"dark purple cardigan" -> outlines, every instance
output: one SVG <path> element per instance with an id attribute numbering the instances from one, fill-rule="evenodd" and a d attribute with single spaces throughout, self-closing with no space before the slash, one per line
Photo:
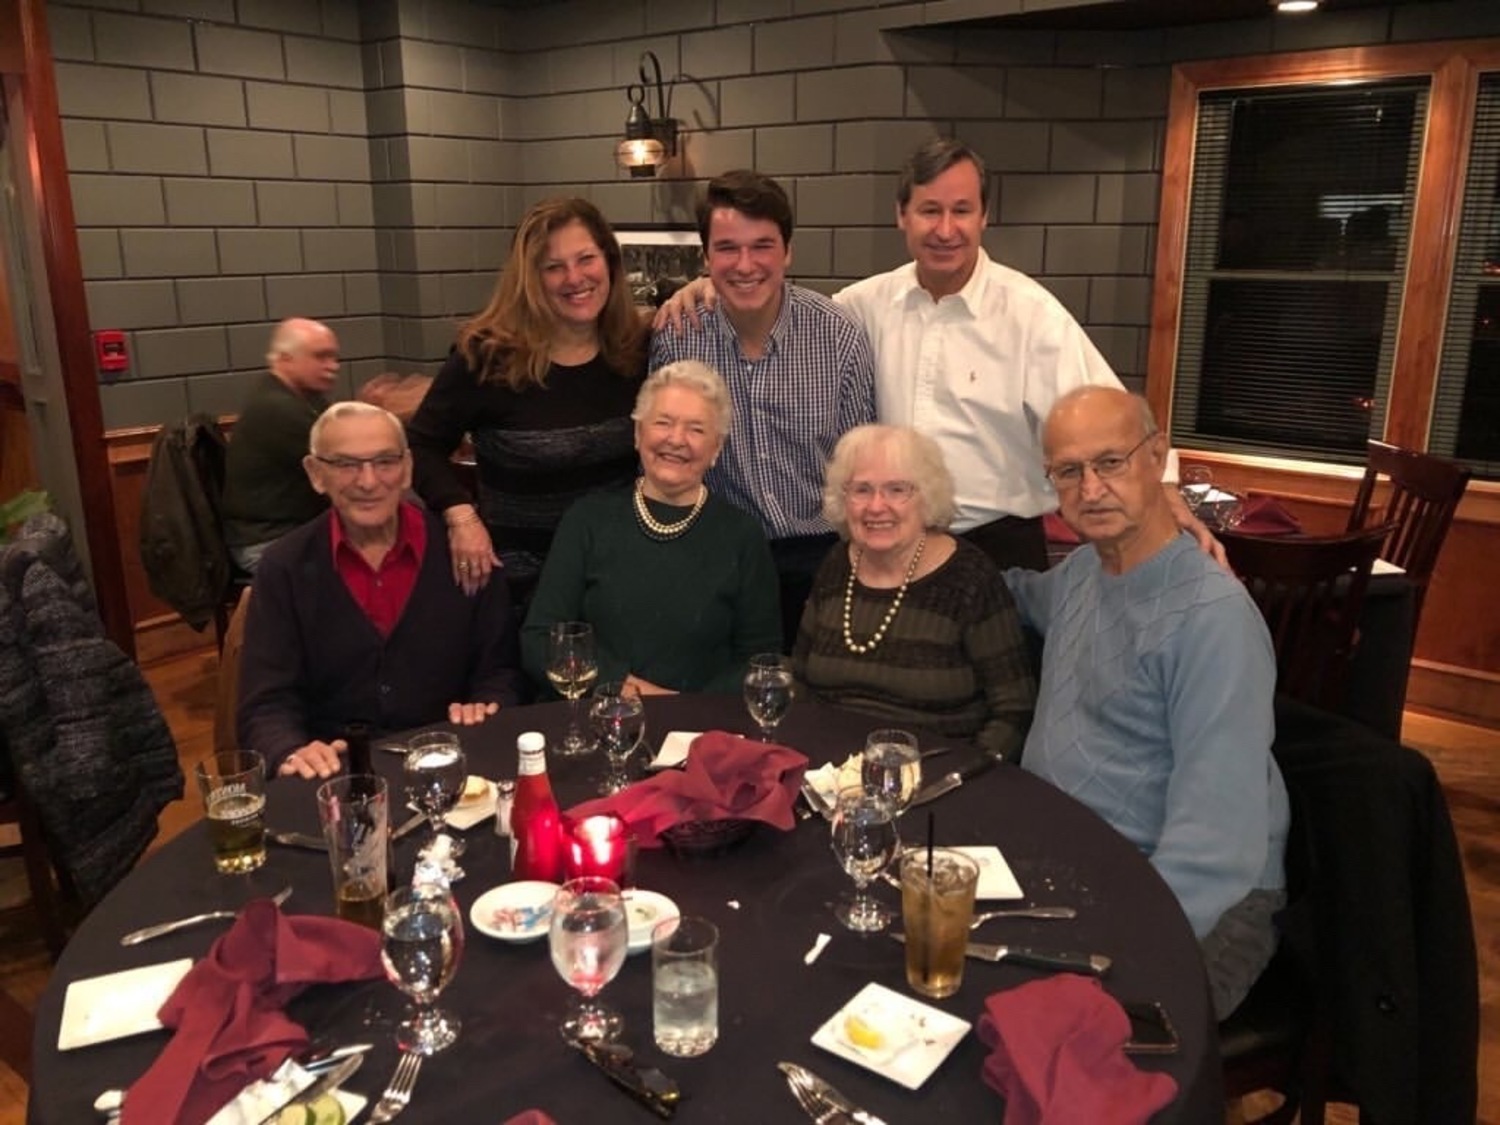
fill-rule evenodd
<path id="1" fill-rule="evenodd" d="M 454 583 L 445 526 L 439 516 L 427 512 L 427 545 L 415 585 L 396 628 L 383 640 L 335 569 L 330 545 L 329 512 L 288 533 L 267 550 L 259 565 L 247 614 L 235 726 L 240 746 L 262 752 L 271 771 L 291 751 L 313 739 L 333 740 L 353 721 L 364 720 L 382 731 L 397 731 L 446 720 L 449 702 L 497 702 L 504 706 L 522 702 L 523 682 L 506 583 L 497 576 L 477 595 L 469 598 Z"/>

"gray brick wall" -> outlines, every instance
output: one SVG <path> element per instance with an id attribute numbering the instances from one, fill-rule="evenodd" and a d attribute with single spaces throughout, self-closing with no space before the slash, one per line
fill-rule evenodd
<path id="1" fill-rule="evenodd" d="M 343 336 L 346 386 L 379 370 L 435 370 L 460 320 L 485 301 L 517 220 L 535 200 L 561 193 L 589 196 L 617 223 L 689 223 L 697 182 L 734 166 L 757 166 L 784 181 L 798 209 L 794 275 L 824 292 L 906 260 L 893 219 L 895 173 L 908 152 L 932 133 L 959 133 L 984 153 L 993 174 L 988 252 L 1053 288 L 1129 382 L 1143 375 L 1170 65 L 1189 59 L 1381 42 L 1500 34 L 1500 4 L 1463 0 L 1369 9 L 1301 24 L 1264 18 L 1128 33 L 981 29 L 943 24 L 1005 9 L 993 0 L 563 0 L 518 10 L 467 0 L 52 0 L 48 8 L 92 323 L 132 334 L 133 368 L 102 391 L 107 425 L 142 424 L 193 408 L 233 410 L 245 374 L 260 369 L 271 324 L 291 312 L 326 317 Z M 683 129 L 683 151 L 663 181 L 632 182 L 611 159 L 628 109 L 624 92 L 647 48 L 659 55 Z"/>

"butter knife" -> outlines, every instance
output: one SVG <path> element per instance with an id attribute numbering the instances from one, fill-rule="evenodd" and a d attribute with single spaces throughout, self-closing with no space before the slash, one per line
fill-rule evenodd
<path id="1" fill-rule="evenodd" d="M 280 846 L 323 852 L 327 852 L 327 844 L 324 838 L 307 833 L 276 831 L 272 830 L 267 832 L 267 837 L 274 843 Z"/>
<path id="2" fill-rule="evenodd" d="M 1103 977 L 1112 965 L 1112 959 L 1103 955 L 1066 951 L 1046 950 L 1014 945 L 968 942 L 965 947 L 965 955 L 970 958 L 991 962 L 1008 961 L 1039 968 Z M 895 940 L 905 942 L 905 934 L 892 932 L 890 936 Z"/>
<path id="3" fill-rule="evenodd" d="M 779 1062 L 778 1067 L 791 1082 L 801 1081 L 822 1105 L 850 1119 L 858 1125 L 886 1125 L 882 1119 L 860 1108 L 828 1082 L 804 1067 L 790 1062 Z"/>
<path id="4" fill-rule="evenodd" d="M 802 796 L 812 810 L 826 820 L 831 818 L 833 811 L 826 800 L 812 783 L 804 780 L 801 787 Z"/>
<path id="5" fill-rule="evenodd" d="M 398 840 L 414 831 L 427 820 L 426 814 L 418 811 L 391 832 L 392 841 Z"/>
<path id="6" fill-rule="evenodd" d="M 934 800 L 958 788 L 967 781 L 985 772 L 995 765 L 996 759 L 984 754 L 960 770 L 951 771 L 920 789 L 911 802 L 912 808 Z"/>
<path id="7" fill-rule="evenodd" d="M 283 1110 L 290 1106 L 301 1103 L 309 1103 L 324 1094 L 337 1089 L 360 1068 L 364 1060 L 363 1053 L 350 1056 L 320 1076 L 312 1083 L 279 1105 L 269 1114 L 259 1121 L 257 1125 L 273 1125 Z"/>

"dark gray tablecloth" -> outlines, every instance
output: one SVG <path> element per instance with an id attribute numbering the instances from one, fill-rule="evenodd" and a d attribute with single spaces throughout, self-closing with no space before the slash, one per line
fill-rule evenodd
<path id="1" fill-rule="evenodd" d="M 624 1012 L 629 1042 L 680 1081 L 686 1096 L 676 1119 L 684 1123 L 804 1121 L 773 1064 L 784 1058 L 806 1064 L 891 1125 L 921 1120 L 998 1123 L 1004 1104 L 979 1078 L 986 1050 L 970 1034 L 919 1092 L 908 1091 L 809 1044 L 815 1029 L 871 979 L 905 992 L 902 948 L 886 936 L 859 937 L 844 930 L 831 915 L 830 903 L 851 887 L 829 851 L 827 825 L 810 819 L 786 834 L 765 827 L 735 851 L 713 859 L 683 860 L 660 850 L 642 851 L 637 882 L 670 895 L 685 911 L 709 916 L 721 929 L 721 1034 L 717 1047 L 696 1061 L 666 1059 L 651 1045 L 649 953 L 632 957 L 603 995 Z M 1122 999 L 1161 999 L 1180 1030 L 1183 1049 L 1174 1057 L 1140 1061 L 1177 1077 L 1180 1097 L 1154 1120 L 1197 1124 L 1222 1120 L 1223 1103 L 1217 1042 L 1196 942 L 1170 891 L 1136 850 L 1083 806 L 1016 768 L 1000 767 L 933 804 L 939 843 L 1000 845 L 1030 902 L 1075 904 L 1080 916 L 1071 922 L 1000 921 L 987 924 L 985 939 L 1099 952 L 1115 959 L 1106 987 Z M 514 946 L 470 931 L 463 963 L 442 1001 L 464 1020 L 457 1046 L 426 1062 L 407 1121 L 491 1125 L 527 1107 L 542 1107 L 560 1122 L 652 1120 L 561 1042 L 556 1030 L 569 994 L 551 965 L 545 942 Z M 200 825 L 145 862 L 92 913 L 65 952 L 39 1005 L 28 1121 L 36 1125 L 75 1125 L 95 1119 L 89 1105 L 101 1088 L 130 1084 L 167 1041 L 163 1032 L 59 1054 L 54 1048 L 66 985 L 83 977 L 205 952 L 225 924 L 190 931 L 125 950 L 118 936 L 143 924 L 243 900 L 247 881 L 214 876 Z M 316 1031 L 380 1042 L 350 1088 L 378 1094 L 395 1062 L 386 1021 L 399 1005 L 393 988 L 377 981 L 360 987 L 323 987 L 295 1000 L 291 1012 Z M 779 733 L 816 763 L 846 758 L 878 723 L 848 712 L 799 703 Z M 514 776 L 516 734 L 533 728 L 561 735 L 561 705 L 512 710 L 464 734 L 473 773 Z M 273 847 L 267 867 L 248 879 L 264 894 L 292 882 L 289 911 L 332 911 L 326 856 Z M 706 696 L 651 700 L 647 709 L 653 744 L 668 730 L 751 729 L 738 698 Z M 455 888 L 465 910 L 481 892 L 508 878 L 508 849 L 486 823 L 468 834 L 467 878 Z M 990 993 L 1037 978 L 1031 970 L 969 961 L 961 992 L 937 1006 L 974 1021 Z M 291 780 L 272 784 L 269 819 L 278 828 L 317 829 L 312 783 Z M 565 805 L 590 795 L 604 763 L 592 757 L 551 763 L 554 786 Z M 819 931 L 834 939 L 814 966 L 802 962 Z M 902 821 L 912 840 L 926 830 L 921 809 Z M 930 777 L 963 760 L 957 753 L 928 762 Z M 379 769 L 396 778 L 400 759 L 377 753 Z M 402 843 L 398 863 L 410 861 L 411 844 Z"/>

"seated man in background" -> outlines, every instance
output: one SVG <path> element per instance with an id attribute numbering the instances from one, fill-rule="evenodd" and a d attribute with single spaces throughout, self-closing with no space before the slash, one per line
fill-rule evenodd
<path id="1" fill-rule="evenodd" d="M 328 501 L 312 488 L 302 466 L 309 428 L 328 404 L 327 395 L 340 368 L 339 343 L 333 331 L 317 321 L 294 317 L 282 322 L 273 333 L 267 357 L 268 371 L 257 379 L 234 424 L 227 456 L 223 512 L 225 540 L 235 566 L 253 574 L 266 546 L 283 534 L 307 522 L 325 509 Z"/>
<path id="2" fill-rule="evenodd" d="M 473 725 L 521 698 L 516 635 L 505 583 L 490 583 L 470 597 L 451 581 L 452 565 L 442 518 L 401 499 L 411 480 L 412 463 L 403 428 L 393 415 L 369 403 L 341 402 L 327 409 L 313 425 L 304 469 L 315 491 L 331 500 L 332 510 L 279 539 L 265 553 L 256 577 L 245 628 L 236 726 L 239 745 L 264 754 L 269 770 L 308 777 L 327 777 L 340 770 L 341 732 L 359 720 L 389 732 L 441 721 Z"/>
<path id="3" fill-rule="evenodd" d="M 1287 791 L 1271 753 L 1276 660 L 1264 620 L 1243 587 L 1178 529 L 1160 484 L 1168 445 L 1144 400 L 1118 389 L 1088 386 L 1061 396 L 1046 420 L 1043 435 L 1047 474 L 1059 494 L 1062 514 L 1085 543 L 1050 572 L 1010 569 L 1004 574 L 1023 620 L 1045 637 L 1039 698 L 1021 764 L 1086 804 L 1145 852 L 1180 901 L 1204 952 L 1216 1014 L 1221 1020 L 1234 1010 L 1269 961 L 1278 942 L 1272 916 L 1285 902 L 1283 856 L 1289 819 Z"/>

